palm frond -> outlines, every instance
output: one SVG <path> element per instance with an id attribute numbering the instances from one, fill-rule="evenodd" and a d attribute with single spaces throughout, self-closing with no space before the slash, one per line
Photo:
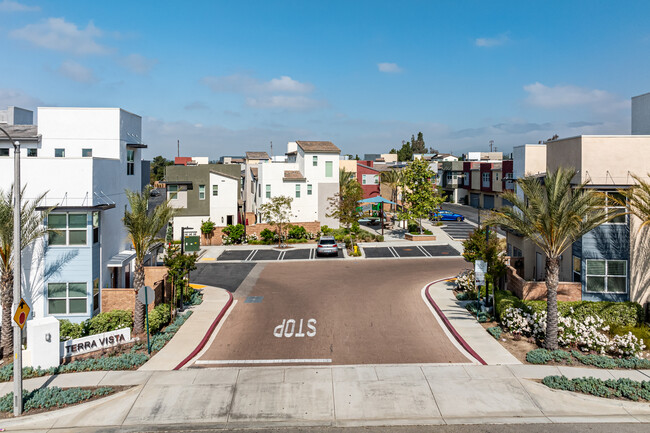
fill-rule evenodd
<path id="1" fill-rule="evenodd" d="M 543 183 L 538 177 L 526 177 L 518 180 L 517 184 L 526 198 L 522 199 L 513 192 L 507 192 L 502 196 L 514 205 L 494 212 L 486 223 L 513 230 L 532 241 L 550 258 L 557 258 L 578 239 L 613 216 L 607 214 L 603 194 L 589 188 L 585 182 L 575 186 L 571 183 L 576 174 L 575 169 L 559 168 L 553 172 L 549 173 Z"/>

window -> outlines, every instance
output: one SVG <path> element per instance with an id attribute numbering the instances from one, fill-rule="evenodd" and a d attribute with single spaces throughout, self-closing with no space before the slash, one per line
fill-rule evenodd
<path id="1" fill-rule="evenodd" d="M 169 199 L 172 200 L 177 199 L 178 197 L 178 185 L 168 185 Z"/>
<path id="2" fill-rule="evenodd" d="M 85 213 L 77 213 L 61 214 L 53 213 L 48 216 L 48 243 L 50 246 L 63 245 L 86 245 L 86 240 L 87 232 L 86 228 L 87 222 L 86 220 L 87 216 Z"/>
<path id="3" fill-rule="evenodd" d="M 572 257 L 573 267 L 573 281 L 576 282 L 581 282 L 581 258 L 579 257 L 574 256 Z"/>
<path id="4" fill-rule="evenodd" d="M 93 243 L 98 243 L 99 241 L 99 212 L 93 212 L 92 216 L 93 232 Z"/>
<path id="5" fill-rule="evenodd" d="M 271 185 L 267 184 L 266 187 L 266 198 L 271 198 Z"/>
<path id="6" fill-rule="evenodd" d="M 489 182 L 490 178 L 490 174 L 488 172 L 484 172 L 483 174 L 482 172 L 482 181 L 485 182 Z"/>
<path id="7" fill-rule="evenodd" d="M 27 151 L 27 157 L 37 157 L 38 148 L 28 148 Z"/>
<path id="8" fill-rule="evenodd" d="M 600 293 L 626 293 L 627 289 L 627 260 L 586 260 L 586 291 Z"/>
<path id="9" fill-rule="evenodd" d="M 100 308 L 100 297 L 99 282 L 99 278 L 93 280 L 93 307 L 94 311 L 98 311 Z"/>
<path id="10" fill-rule="evenodd" d="M 313 166 L 317 166 L 318 164 L 318 158 L 315 154 L 313 157 Z"/>
<path id="11" fill-rule="evenodd" d="M 199 195 L 199 200 L 205 200 L 205 185 L 199 185 L 198 193 Z"/>
<path id="12" fill-rule="evenodd" d="M 135 163 L 134 164 L 135 151 L 133 150 L 128 149 L 127 152 L 127 175 L 134 175 L 134 171 Z"/>
<path id="13" fill-rule="evenodd" d="M 326 161 L 325 166 L 326 170 L 325 171 L 325 176 L 329 178 L 333 177 L 333 162 L 331 161 Z"/>
<path id="14" fill-rule="evenodd" d="M 499 172 L 495 172 L 495 181 L 499 181 Z"/>
<path id="15" fill-rule="evenodd" d="M 366 174 L 362 175 L 362 184 L 365 185 L 375 185 L 379 183 L 379 179 L 378 175 L 377 175 Z"/>
<path id="16" fill-rule="evenodd" d="M 300 198 L 301 189 L 301 185 L 300 184 L 296 184 L 295 189 L 295 196 L 296 198 Z"/>
<path id="17" fill-rule="evenodd" d="M 86 149 L 82 149 L 82 157 L 92 157 L 92 149 L 90 148 L 84 148 Z"/>
<path id="18" fill-rule="evenodd" d="M 606 192 L 606 201 L 607 211 L 610 215 L 617 215 L 607 222 L 610 224 L 626 224 L 625 206 L 621 206 L 621 202 L 625 204 L 625 197 L 621 194 L 617 192 Z"/>
<path id="19" fill-rule="evenodd" d="M 312 184 L 308 184 L 307 187 L 307 195 L 312 195 Z"/>
<path id="20" fill-rule="evenodd" d="M 65 149 L 59 148 L 57 149 L 55 149 L 55 157 L 57 157 L 61 158 L 65 157 Z"/>
<path id="21" fill-rule="evenodd" d="M 218 196 L 218 185 L 213 185 L 212 188 L 212 195 L 214 196 Z"/>
<path id="22" fill-rule="evenodd" d="M 87 311 L 87 283 L 69 283 L 48 283 L 48 314 L 85 314 Z"/>

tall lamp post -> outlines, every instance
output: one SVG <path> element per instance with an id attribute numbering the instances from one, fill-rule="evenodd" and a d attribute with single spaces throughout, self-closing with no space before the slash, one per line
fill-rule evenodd
<path id="1" fill-rule="evenodd" d="M 20 176 L 20 142 L 14 141 L 5 129 L 1 128 L 0 129 L 7 137 L 14 147 L 14 218 L 13 251 L 14 255 L 13 288 L 13 299 L 12 312 L 14 312 L 19 304 L 21 297 L 21 215 Z M 13 382 L 14 402 L 14 415 L 17 416 L 21 415 L 23 411 L 22 386 L 22 330 L 17 323 L 13 323 L 13 337 L 14 357 L 13 368 L 14 378 Z"/>

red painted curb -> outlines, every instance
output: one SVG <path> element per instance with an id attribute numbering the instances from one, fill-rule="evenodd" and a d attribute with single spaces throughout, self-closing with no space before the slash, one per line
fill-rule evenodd
<path id="1" fill-rule="evenodd" d="M 211 336 L 213 332 L 233 302 L 233 297 L 232 293 L 228 292 L 229 296 L 229 299 L 218 315 L 212 323 L 208 329 L 205 335 L 196 348 L 184 359 L 172 370 L 178 370 L 184 366 L 188 362 L 196 356 L 204 347 L 207 343 Z"/>
<path id="2" fill-rule="evenodd" d="M 435 302 L 431 296 L 429 292 L 429 288 L 434 284 L 444 281 L 450 280 L 450 278 L 439 279 L 428 284 L 425 290 L 426 296 L 430 303 L 442 320 L 445 325 L 460 345 L 478 361 L 483 365 L 488 365 L 469 345 L 460 335 L 451 324 L 450 322 Z"/>

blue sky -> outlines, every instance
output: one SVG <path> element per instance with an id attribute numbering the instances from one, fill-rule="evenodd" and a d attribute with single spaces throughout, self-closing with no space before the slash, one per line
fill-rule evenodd
<path id="1" fill-rule="evenodd" d="M 142 116 L 144 141 L 150 145 L 144 156 L 176 156 L 176 140 L 181 140 L 181 154 L 195 156 L 241 155 L 247 150 L 268 150 L 272 140 L 276 154 L 285 151 L 287 140 L 330 140 L 350 154 L 387 152 L 422 130 L 427 145 L 448 153 L 489 149 L 489 139 L 500 149 L 509 153 L 514 145 L 537 142 L 553 135 L 625 134 L 630 132 L 630 97 L 650 91 L 650 2 L 632 1 L 302 1 L 60 1 L 0 0 L 0 38 L 4 64 L 0 71 L 0 106 L 118 106 Z"/>

